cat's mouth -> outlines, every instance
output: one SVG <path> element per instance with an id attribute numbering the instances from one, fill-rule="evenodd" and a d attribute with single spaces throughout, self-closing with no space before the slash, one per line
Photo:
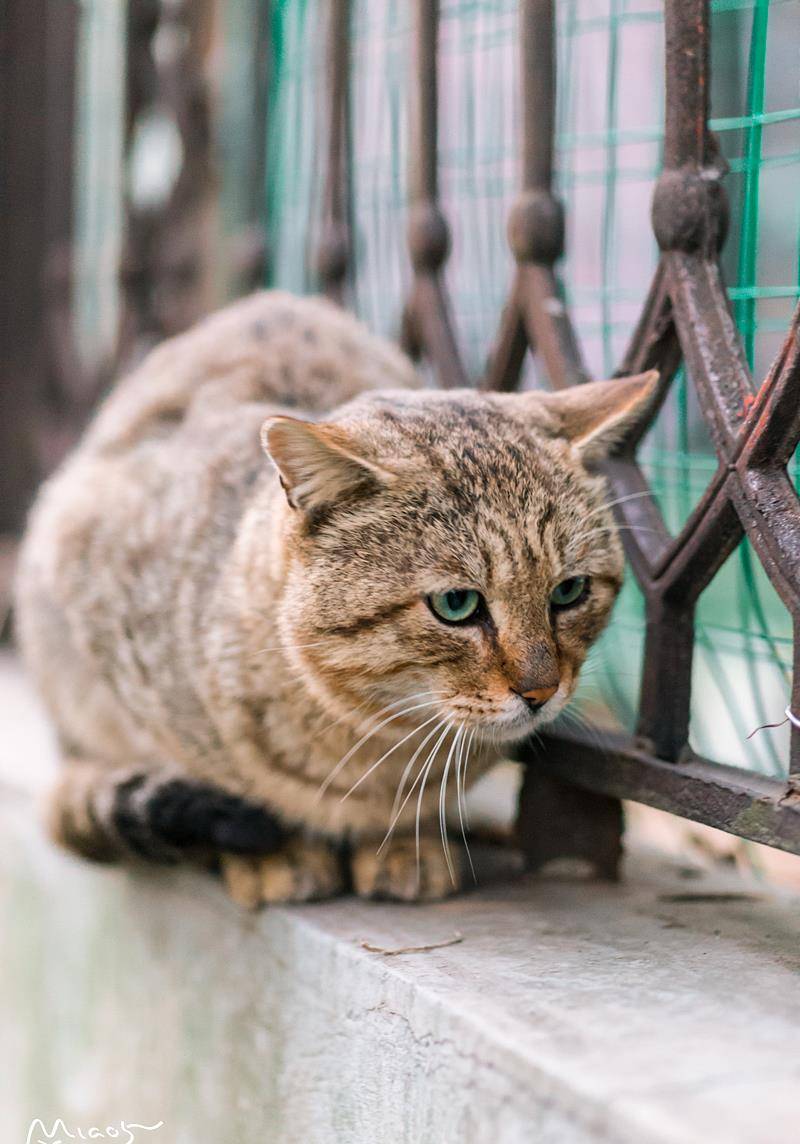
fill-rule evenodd
<path id="1" fill-rule="evenodd" d="M 553 722 L 561 713 L 570 698 L 569 689 L 563 684 L 552 697 L 534 711 L 521 697 L 511 696 L 502 706 L 488 707 L 463 701 L 450 705 L 453 709 L 450 714 L 454 723 L 463 723 L 467 726 L 474 726 L 477 732 L 494 741 L 512 744 L 526 738 L 540 727 Z"/>
<path id="2" fill-rule="evenodd" d="M 483 711 L 476 721 L 479 727 L 497 741 L 510 743 L 517 742 L 527 737 L 538 729 L 554 721 L 566 705 L 570 697 L 568 688 L 562 684 L 551 698 L 533 710 L 521 697 L 514 695 L 500 708 L 492 712 Z"/>

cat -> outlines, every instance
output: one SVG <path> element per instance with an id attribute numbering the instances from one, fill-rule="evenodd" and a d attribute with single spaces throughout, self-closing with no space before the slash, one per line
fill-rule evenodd
<path id="1" fill-rule="evenodd" d="M 165 862 L 214 855 L 232 897 L 246 906 L 329 897 L 350 886 L 362 897 L 431 901 L 457 890 L 461 876 L 461 849 L 446 842 L 443 801 L 486 771 L 512 745 L 558 715 L 570 698 L 589 647 L 604 627 L 623 579 L 623 557 L 601 477 L 590 471 L 654 398 L 656 372 L 554 392 L 496 393 L 427 390 L 406 356 L 329 302 L 262 291 L 230 306 L 154 350 L 106 399 L 73 455 L 39 492 L 21 550 L 16 591 L 17 630 L 23 655 L 56 725 L 64 763 L 46 813 L 54 840 L 95 861 L 137 858 Z"/>

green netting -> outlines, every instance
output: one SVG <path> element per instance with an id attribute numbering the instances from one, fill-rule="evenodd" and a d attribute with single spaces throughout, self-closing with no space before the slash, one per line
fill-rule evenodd
<path id="1" fill-rule="evenodd" d="M 316 216 L 314 188 L 317 174 L 315 147 L 316 126 L 319 118 L 316 114 L 320 85 L 321 44 L 313 5 L 307 5 L 306 0 L 283 0 L 273 5 L 271 30 L 274 62 L 269 102 L 270 118 L 267 140 L 267 214 L 270 237 L 270 273 L 275 284 L 297 292 L 304 292 L 312 286 L 307 270 L 309 231 Z"/>
<path id="2" fill-rule="evenodd" d="M 660 0 L 561 0 L 557 6 L 558 40 L 557 178 L 567 209 L 567 254 L 561 269 L 564 288 L 588 364 L 597 377 L 615 368 L 636 321 L 658 256 L 649 221 L 651 190 L 660 168 L 663 131 L 663 7 Z M 737 322 L 755 375 L 762 378 L 779 347 L 799 292 L 800 238 L 800 100 L 797 89 L 800 0 L 712 0 L 712 123 L 730 168 L 731 234 L 722 259 Z M 519 182 L 518 0 L 442 0 L 440 36 L 440 187 L 453 235 L 453 252 L 445 275 L 468 368 L 477 376 L 483 365 L 514 267 L 505 240 L 505 219 Z M 357 311 L 377 330 L 396 334 L 408 273 L 405 237 L 407 145 L 407 83 L 411 6 L 404 0 L 354 0 L 352 19 L 354 198 Z M 787 735 L 766 732 L 747 744 L 744 736 L 759 723 L 780 717 L 787 700 L 791 666 L 791 624 L 749 545 L 744 542 L 699 601 L 691 741 L 703 754 L 777 775 L 786 767 Z M 275 7 L 275 30 L 280 49 L 269 129 L 273 159 L 269 189 L 275 283 L 298 289 L 314 288 L 305 261 L 316 198 L 318 139 L 315 134 L 321 31 L 304 0 L 285 0 Z M 670 528 L 678 530 L 702 494 L 717 464 L 691 385 L 682 372 L 643 449 L 643 461 Z M 629 578 L 610 629 L 592 655 L 582 694 L 587 715 L 632 726 L 635 717 L 643 636 L 643 606 L 639 591 Z"/>
<path id="3" fill-rule="evenodd" d="M 85 0 L 81 5 L 78 42 L 76 128 L 77 146 L 75 192 L 75 247 L 74 320 L 77 351 L 83 364 L 91 372 L 113 355 L 117 340 L 120 307 L 119 266 L 122 244 L 126 0 Z"/>
<path id="4" fill-rule="evenodd" d="M 213 124 L 218 176 L 218 226 L 222 249 L 250 226 L 261 205 L 256 199 L 256 181 L 260 167 L 259 143 L 263 140 L 262 127 L 254 110 L 257 106 L 263 41 L 260 37 L 262 0 L 238 0 L 233 4 L 220 5 L 215 82 L 217 96 Z M 236 273 L 230 258 L 221 257 L 216 260 L 216 292 L 219 297 L 228 297 L 236 285 Z"/>

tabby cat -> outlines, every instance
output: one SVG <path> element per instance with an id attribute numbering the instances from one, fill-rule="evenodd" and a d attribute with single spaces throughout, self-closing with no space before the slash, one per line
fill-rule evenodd
<path id="1" fill-rule="evenodd" d="M 443 844 L 445 804 L 516 742 L 559 714 L 573 693 L 587 650 L 605 625 L 622 580 L 623 558 L 600 478 L 589 471 L 653 397 L 656 374 L 592 383 L 562 393 L 495 394 L 425 389 L 407 358 L 327 302 L 266 291 L 240 301 L 158 348 L 108 397 L 75 453 L 43 488 L 32 513 L 18 573 L 17 616 L 21 648 L 57 727 L 64 768 L 47 806 L 50 833 L 62 844 L 96 861 L 135 857 L 165 862 L 210 855 L 219 860 L 231 895 L 244 904 L 319 898 L 350 886 L 365 897 L 433 900 L 454 891 L 462 875 L 459 848 Z"/>

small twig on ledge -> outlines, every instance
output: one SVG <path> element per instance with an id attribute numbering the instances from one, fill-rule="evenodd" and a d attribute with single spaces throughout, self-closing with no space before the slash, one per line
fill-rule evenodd
<path id="1" fill-rule="evenodd" d="M 368 952 L 389 956 L 412 953 L 419 953 L 437 950 L 461 943 L 464 939 L 460 932 L 455 931 L 453 937 L 441 942 L 418 946 L 412 946 L 388 949 L 373 945 L 365 941 L 361 941 L 360 946 Z"/>

